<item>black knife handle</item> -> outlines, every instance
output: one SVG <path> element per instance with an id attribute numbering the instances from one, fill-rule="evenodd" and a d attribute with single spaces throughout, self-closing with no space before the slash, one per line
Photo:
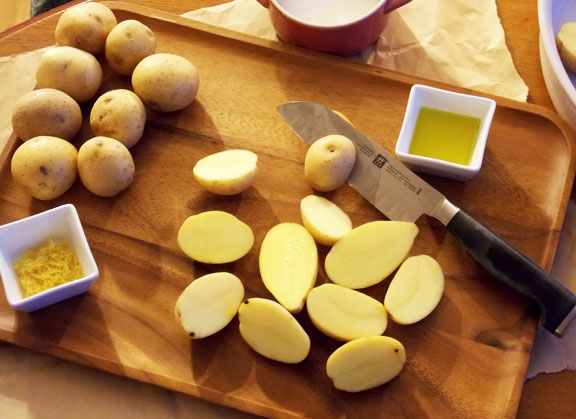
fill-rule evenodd
<path id="1" fill-rule="evenodd" d="M 576 304 L 576 296 L 560 282 L 555 279 L 545 270 L 521 252 L 461 209 L 450 221 L 447 225 L 447 229 L 458 239 L 473 258 L 477 262 L 494 276 L 513 290 L 537 303 L 541 313 L 540 323 L 544 328 L 561 337 L 568 316 L 573 315 Z"/>

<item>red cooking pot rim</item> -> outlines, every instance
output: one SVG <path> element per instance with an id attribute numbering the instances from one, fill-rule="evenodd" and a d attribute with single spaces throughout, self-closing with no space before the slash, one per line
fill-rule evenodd
<path id="1" fill-rule="evenodd" d="M 347 23 L 335 25 L 331 24 L 324 24 L 308 22 L 300 18 L 285 10 L 285 8 L 278 3 L 278 0 L 270 0 L 278 11 L 287 18 L 305 26 L 313 28 L 342 28 L 353 25 L 373 15 L 390 0 L 382 0 L 378 1 L 374 7 L 367 13 L 359 18 Z"/>

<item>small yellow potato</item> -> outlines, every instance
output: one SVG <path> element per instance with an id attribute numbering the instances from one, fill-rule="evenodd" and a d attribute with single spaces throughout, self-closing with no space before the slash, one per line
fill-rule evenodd
<path id="1" fill-rule="evenodd" d="M 251 186 L 257 174 L 257 155 L 251 151 L 245 150 L 233 149 L 216 153 L 203 158 L 196 163 L 193 169 L 194 176 L 198 183 L 207 190 L 213 193 L 221 195 L 234 195 L 242 192 Z"/>
<path id="2" fill-rule="evenodd" d="M 385 296 L 384 304 L 394 322 L 405 325 L 416 323 L 426 317 L 437 307 L 443 294 L 444 288 L 444 274 L 438 262 L 433 258 L 427 255 L 420 255 L 407 258 L 402 264 L 391 282 Z"/>
<path id="3" fill-rule="evenodd" d="M 160 53 L 148 56 L 138 63 L 132 74 L 132 84 L 134 91 L 143 101 L 146 105 L 155 110 L 168 112 L 180 110 L 192 103 L 196 96 L 199 86 L 199 76 L 195 66 L 186 58 L 173 54 Z"/>
<path id="4" fill-rule="evenodd" d="M 63 194 L 72 186 L 77 176 L 77 149 L 65 139 L 49 136 L 38 136 L 21 144 L 15 152 L 11 161 L 11 172 L 15 181 L 22 186 L 35 198 L 41 200 L 50 200 Z"/>
<path id="5" fill-rule="evenodd" d="M 154 34 L 150 28 L 137 20 L 130 19 L 118 23 L 111 31 L 106 39 L 105 50 L 105 54 L 108 65 L 116 72 L 123 75 L 130 76 L 138 63 L 147 56 L 154 54 L 156 47 L 156 39 Z"/>
<path id="6" fill-rule="evenodd" d="M 307 152 L 305 159 L 305 177 L 313 188 L 319 191 L 328 192 L 336 189 L 345 183 L 349 176 L 354 166 L 356 157 L 356 150 L 353 142 L 345 136 L 339 135 L 330 135 L 316 140 L 310 147 Z"/>
<path id="7" fill-rule="evenodd" d="M 177 239 L 180 248 L 188 257 L 201 263 L 218 264 L 233 262 L 245 256 L 253 246 L 254 240 L 254 234 L 249 226 L 230 213 L 219 211 L 207 211 L 188 217 L 181 226 L 178 232 Z"/>
<path id="8" fill-rule="evenodd" d="M 403 345 L 394 338 L 383 336 L 371 336 L 357 339 L 345 344 L 333 352 L 328 359 L 326 367 L 327 374 L 332 380 L 335 388 L 348 392 L 358 392 L 374 388 L 388 382 L 397 376 L 403 368 L 406 361 L 406 354 Z"/>
<path id="9" fill-rule="evenodd" d="M 415 223 L 394 221 L 373 221 L 357 227 L 345 235 L 332 247 L 325 260 L 325 269 L 328 276 L 334 283 L 354 289 L 366 288 L 382 281 L 399 266 L 408 254 L 418 233 L 418 228 Z"/>
<path id="10" fill-rule="evenodd" d="M 24 141 L 41 135 L 57 137 L 67 140 L 73 139 L 80 129 L 82 122 L 82 113 L 79 104 L 65 93 L 55 89 L 46 88 L 32 91 L 21 97 L 17 102 L 12 113 L 12 127 L 17 136 Z"/>
<path id="11" fill-rule="evenodd" d="M 556 39 L 556 44 L 562 62 L 566 68 L 568 70 L 576 73 L 576 21 L 570 21 L 564 23 L 561 27 Z"/>
<path id="12" fill-rule="evenodd" d="M 340 341 L 351 341 L 361 337 L 382 335 L 387 328 L 387 314 L 383 304 L 377 300 L 363 293 L 335 284 L 327 283 L 312 289 L 308 295 L 306 305 L 309 316 L 312 322 L 320 331 L 328 336 Z"/>
<path id="13" fill-rule="evenodd" d="M 144 105 L 138 96 L 130 90 L 122 89 L 117 89 L 106 92 L 97 99 L 92 108 L 90 115 L 90 126 L 95 136 L 102 136 L 114 138 L 119 141 L 129 149 L 135 145 L 141 139 L 145 127 L 146 117 L 146 110 Z"/>
<path id="14" fill-rule="evenodd" d="M 42 54 L 37 67 L 36 78 L 38 88 L 52 88 L 62 91 L 80 103 L 90 100 L 97 92 L 102 82 L 102 69 L 99 63 L 94 56 L 87 52 L 79 49 L 67 46 L 62 46 L 49 49 Z"/>
<path id="15" fill-rule="evenodd" d="M 82 145 L 78 152 L 78 170 L 80 178 L 85 187 L 91 192 L 102 197 L 112 197 L 128 187 L 132 182 L 134 176 L 135 168 L 132 157 L 128 149 L 121 143 L 113 138 L 98 136 L 89 140 Z"/>
<path id="16" fill-rule="evenodd" d="M 302 199 L 300 205 L 301 216 L 304 225 L 318 243 L 327 246 L 332 246 L 342 237 L 347 233 L 352 230 L 352 222 L 346 213 L 339 207 L 331 201 L 325 198 L 314 195 L 309 195 Z"/>
<path id="17" fill-rule="evenodd" d="M 259 298 L 250 298 L 241 304 L 238 312 L 239 318 L 239 328 L 241 336 L 252 349 L 264 357 L 280 362 L 293 364 L 301 362 L 307 357 L 310 350 L 310 338 L 295 318 L 283 307 L 275 301 Z"/>
<path id="18" fill-rule="evenodd" d="M 189 284 L 181 294 L 177 300 L 175 308 L 175 315 L 185 332 L 193 339 L 199 339 L 213 335 L 227 326 L 237 313 L 240 305 L 244 299 L 244 288 L 240 279 L 231 273 L 225 272 L 215 272 L 198 278 Z"/>
<path id="19" fill-rule="evenodd" d="M 336 110 L 332 110 L 333 112 L 350 124 L 352 124 L 351 120 L 344 114 L 341 112 Z"/>
<path id="20" fill-rule="evenodd" d="M 313 238 L 304 227 L 296 223 L 285 222 L 272 227 L 267 233 L 262 243 L 259 258 L 260 273 L 265 286 L 281 305 L 285 307 L 290 313 L 297 313 L 301 311 L 308 294 L 314 285 L 317 277 L 318 265 L 318 251 Z"/>
<path id="21" fill-rule="evenodd" d="M 59 18 L 56 26 L 55 37 L 57 45 L 64 46 L 69 46 L 81 49 L 93 54 L 98 54 L 104 51 L 106 39 L 110 32 L 115 26 L 117 22 L 115 15 L 110 9 L 101 3 L 88 2 L 77 5 L 66 10 Z"/>

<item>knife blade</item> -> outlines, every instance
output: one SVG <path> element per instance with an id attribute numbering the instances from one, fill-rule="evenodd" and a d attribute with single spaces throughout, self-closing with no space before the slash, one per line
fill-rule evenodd
<path id="1" fill-rule="evenodd" d="M 560 337 L 576 315 L 576 296 L 539 265 L 470 215 L 453 204 L 442 194 L 400 162 L 396 158 L 327 107 L 314 102 L 292 102 L 276 107 L 279 113 L 298 136 L 309 145 L 318 139 L 331 134 L 344 135 L 354 142 L 357 152 L 355 165 L 347 182 L 387 217 L 392 220 L 416 222 L 423 214 L 435 218 L 460 242 L 472 258 L 496 278 L 516 292 L 537 304 L 540 309 L 540 320 L 542 327 Z"/>

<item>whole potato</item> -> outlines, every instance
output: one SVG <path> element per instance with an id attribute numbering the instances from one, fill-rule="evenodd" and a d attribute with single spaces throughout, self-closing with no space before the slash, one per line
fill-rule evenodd
<path id="1" fill-rule="evenodd" d="M 561 26 L 556 38 L 556 46 L 562 62 L 568 71 L 576 72 L 576 21 L 566 21 Z"/>
<path id="2" fill-rule="evenodd" d="M 102 136 L 114 138 L 129 148 L 133 146 L 139 141 L 142 136 L 146 120 L 146 110 L 144 105 L 138 96 L 131 91 L 124 89 L 118 89 L 106 92 L 98 98 L 94 104 L 90 114 L 90 125 L 93 132 L 96 136 Z"/>
<path id="3" fill-rule="evenodd" d="M 65 92 L 75 100 L 80 103 L 87 101 L 95 95 L 101 84 L 102 80 L 102 69 L 99 63 L 94 56 L 82 50 L 67 46 L 51 48 L 42 54 L 37 68 L 36 75 L 37 87 L 42 88 L 53 88 Z"/>
<path id="4" fill-rule="evenodd" d="M 77 176 L 77 150 L 72 144 L 63 139 L 50 136 L 38 136 L 21 144 L 15 152 L 11 161 L 11 170 L 14 180 L 23 187 L 36 199 L 47 200 L 55 198 L 61 195 L 71 187 Z"/>
<path id="5" fill-rule="evenodd" d="M 329 135 L 319 139 L 312 144 L 306 153 L 305 162 L 305 177 L 314 189 L 324 192 L 333 191 L 345 183 L 354 166 L 356 158 L 356 151 L 354 143 L 347 137 L 340 135 Z"/>
<path id="6" fill-rule="evenodd" d="M 85 187 L 91 192 L 97 195 L 105 197 L 110 197 L 115 195 L 129 186 L 133 180 L 135 168 L 132 157 L 128 149 L 121 143 L 113 138 L 98 136 L 89 140 L 81 146 L 78 152 L 78 172 L 81 180 Z"/>
<path id="7" fill-rule="evenodd" d="M 60 17 L 57 23 L 55 34 L 56 43 L 61 46 L 69 46 L 81 49 L 93 54 L 98 54 L 104 51 L 107 36 L 117 23 L 115 15 L 109 8 L 102 4 L 89 2 L 77 5 L 66 10 Z"/>
<path id="8" fill-rule="evenodd" d="M 21 97 L 17 102 L 12 113 L 12 127 L 17 136 L 24 141 L 42 135 L 52 136 L 70 140 L 78 133 L 82 123 L 82 113 L 79 104 L 65 93 L 55 89 L 47 88 L 32 91 Z"/>
<path id="9" fill-rule="evenodd" d="M 126 20 L 115 26 L 107 37 L 105 47 L 105 54 L 108 65 L 115 71 L 120 74 L 129 76 L 140 61 L 150 55 L 154 54 L 156 47 L 156 39 L 154 33 L 144 24 L 136 20 Z"/>
<path id="10" fill-rule="evenodd" d="M 199 85 L 199 77 L 195 66 L 187 59 L 178 55 L 161 53 L 150 55 L 142 60 L 136 67 L 132 75 L 132 85 L 136 94 L 142 99 L 144 103 L 153 109 L 161 111 L 174 111 L 182 109 L 192 103 L 197 93 Z"/>

